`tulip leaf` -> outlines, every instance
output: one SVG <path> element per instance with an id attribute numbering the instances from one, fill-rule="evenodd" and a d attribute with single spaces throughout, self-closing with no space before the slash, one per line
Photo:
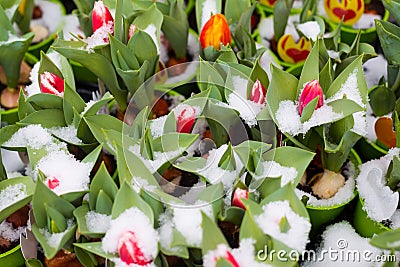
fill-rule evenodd
<path id="1" fill-rule="evenodd" d="M 32 225 L 32 231 L 35 236 L 35 237 L 40 244 L 43 249 L 45 257 L 48 258 L 53 258 L 61 248 L 73 239 L 75 235 L 75 233 L 77 226 L 75 225 L 66 231 L 62 233 L 62 236 L 59 243 L 57 244 L 50 244 L 49 241 L 48 237 L 43 234 L 37 224 L 33 224 L 35 225 Z"/>
<path id="2" fill-rule="evenodd" d="M 44 266 L 40 260 L 31 258 L 32 259 L 27 259 L 25 263 L 26 267 L 44 267 Z"/>
<path id="3" fill-rule="evenodd" d="M 20 121 L 28 115 L 34 112 L 35 110 L 32 106 L 31 104 L 26 101 L 27 97 L 25 95 L 24 90 L 21 89 L 20 92 L 18 102 L 18 117 Z"/>
<path id="4" fill-rule="evenodd" d="M 14 134 L 20 129 L 24 127 L 23 125 L 15 124 L 11 125 L 8 125 L 4 127 L 0 128 L 0 146 L 5 147 L 4 144 L 6 142 L 11 139 Z"/>
<path id="5" fill-rule="evenodd" d="M 137 141 L 141 138 L 142 138 L 145 132 L 146 126 L 150 112 L 149 108 L 150 107 L 146 106 L 137 114 L 131 126 L 132 127 L 124 127 L 123 130 L 124 134 L 126 134 L 134 140 Z"/>
<path id="6" fill-rule="evenodd" d="M 391 16 L 395 19 L 397 23 L 400 23 L 400 1 L 396 0 L 383 0 L 382 2 L 386 10 L 387 9 L 389 11 Z"/>
<path id="7" fill-rule="evenodd" d="M 66 84 L 65 83 L 64 92 L 64 97 L 63 106 L 64 116 L 67 123 L 67 124 L 71 124 L 73 121 L 74 115 L 73 108 L 80 114 L 84 111 L 86 104 L 78 93 Z"/>
<path id="8" fill-rule="evenodd" d="M 114 68 L 112 64 L 109 59 L 102 55 L 98 53 L 94 52 L 90 52 L 84 49 L 82 44 L 74 41 L 69 41 L 59 40 L 56 45 L 53 46 L 53 49 L 69 59 L 77 62 L 81 64 L 86 68 L 93 73 L 98 77 L 101 77 L 101 79 L 106 85 L 113 95 L 118 103 L 121 110 L 125 110 L 127 106 L 127 92 L 119 87 L 117 76 Z"/>
<path id="9" fill-rule="evenodd" d="M 37 227 L 42 228 L 47 227 L 47 217 L 46 206 L 51 207 L 59 211 L 64 217 L 69 218 L 73 218 L 73 211 L 75 208 L 72 204 L 62 198 L 58 196 L 52 191 L 41 181 L 37 181 L 35 191 L 33 195 L 32 202 L 33 211 L 35 218 Z"/>
<path id="10" fill-rule="evenodd" d="M 62 127 L 66 126 L 63 111 L 59 109 L 46 109 L 42 110 L 39 110 L 32 113 L 28 115 L 23 119 L 19 123 L 23 125 L 37 124 L 41 124 L 43 128 L 44 127 L 47 128 L 58 127 Z"/>
<path id="11" fill-rule="evenodd" d="M 211 84 L 219 87 L 223 87 L 225 83 L 223 79 L 216 69 L 208 62 L 201 59 L 200 62 L 198 76 L 197 82 L 198 80 L 198 85 L 201 91 L 204 91 L 208 89 L 210 83 Z"/>
<path id="12" fill-rule="evenodd" d="M 112 199 L 103 191 L 105 190 L 100 190 L 97 196 L 95 211 L 98 213 L 103 214 L 110 214 L 112 209 L 113 203 Z"/>
<path id="13" fill-rule="evenodd" d="M 399 56 L 400 52 L 399 47 L 400 49 L 400 27 L 399 27 L 392 23 L 381 20 L 377 20 L 375 23 L 377 32 L 382 48 L 385 57 L 390 65 L 400 65 L 400 61 Z"/>
<path id="14" fill-rule="evenodd" d="M 395 229 L 385 232 L 384 232 L 374 236 L 370 241 L 371 244 L 376 247 L 387 250 L 391 250 L 400 251 L 400 246 L 399 242 L 400 238 L 400 229 Z"/>
<path id="15" fill-rule="evenodd" d="M 248 83 L 247 87 L 248 97 L 251 93 L 251 91 L 254 83 L 258 80 L 259 80 L 264 88 L 267 89 L 269 85 L 269 81 L 270 82 L 267 74 L 260 64 L 260 60 L 258 57 L 255 62 L 253 67 L 249 78 L 250 80 Z M 251 80 L 252 82 L 252 83 L 250 82 Z"/>
<path id="16" fill-rule="evenodd" d="M 251 5 L 250 1 L 248 0 L 228 0 L 225 2 L 225 6 L 224 8 L 225 12 L 224 13 L 228 22 L 228 24 L 232 24 L 239 21 L 243 13 L 243 11 L 248 9 Z"/>
<path id="17" fill-rule="evenodd" d="M 375 116 L 382 116 L 387 114 L 394 110 L 396 102 L 396 97 L 393 91 L 388 88 L 384 85 L 380 85 L 375 88 L 369 92 L 369 96 L 371 108 Z"/>
<path id="18" fill-rule="evenodd" d="M 87 243 L 74 243 L 74 247 L 78 247 L 84 250 L 92 253 L 99 256 L 110 259 L 113 258 L 118 257 L 118 256 L 113 254 L 104 252 L 102 248 L 102 242 L 91 242 Z"/>
<path id="19" fill-rule="evenodd" d="M 146 79 L 146 73 L 148 72 L 149 68 L 149 62 L 145 61 L 141 67 L 137 70 L 123 70 L 119 68 L 115 69 L 124 82 L 125 85 L 128 89 L 132 96 L 133 94 L 136 102 L 140 102 L 145 101 L 147 102 L 147 94 L 145 99 L 144 100 L 140 99 L 141 94 L 135 94 L 145 81 Z"/>
<path id="20" fill-rule="evenodd" d="M 286 100 L 290 100 L 294 101 L 297 100 L 297 92 L 298 80 L 292 75 L 272 65 L 271 67 L 272 77 L 268 88 L 267 95 L 267 105 L 271 112 L 272 117 L 276 124 L 276 112 L 278 109 L 280 102 Z"/>
<path id="21" fill-rule="evenodd" d="M 274 22 L 274 32 L 275 40 L 278 41 L 283 35 L 285 31 L 291 8 L 292 8 L 294 1 L 295 0 L 277 0 L 274 6 L 274 14 L 279 14 L 279 16 L 275 15 L 273 20 Z"/>
<path id="22" fill-rule="evenodd" d="M 312 48 L 304 64 L 299 81 L 297 87 L 297 91 L 296 95 L 298 96 L 300 95 L 300 91 L 303 89 L 305 84 L 313 80 L 319 80 L 319 46 L 317 41 Z"/>
<path id="23" fill-rule="evenodd" d="M 60 97 L 56 95 L 44 93 L 38 93 L 40 94 L 35 94 L 27 98 L 26 101 L 32 105 L 35 110 L 50 109 L 58 109 L 62 110 L 63 108 L 63 99 Z"/>
<path id="24" fill-rule="evenodd" d="M 228 147 L 222 156 L 219 162 L 218 163 L 218 167 L 220 167 L 222 169 L 231 171 L 236 169 L 236 163 L 233 152 L 231 142 L 230 144 L 229 142 Z"/>
<path id="25" fill-rule="evenodd" d="M 110 47 L 112 60 L 114 65 L 117 69 L 119 68 L 125 70 L 136 70 L 140 68 L 140 67 L 139 63 L 134 54 L 133 51 L 132 47 L 129 47 L 124 44 L 119 40 L 113 36 L 110 36 Z M 121 59 L 122 60 L 126 63 L 122 64 Z M 125 67 L 121 66 L 125 65 Z"/>
<path id="26" fill-rule="evenodd" d="M 88 104 L 87 103 L 84 111 L 82 115 L 86 117 L 94 115 L 105 105 L 109 102 L 115 98 L 108 92 L 106 92 L 103 97 L 99 100 L 94 102 L 92 105 L 88 106 Z"/>
<path id="27" fill-rule="evenodd" d="M 224 188 L 221 182 L 208 186 L 203 190 L 200 193 L 197 198 L 197 199 L 210 204 L 206 204 L 212 206 L 214 218 L 216 218 L 218 214 L 221 210 L 223 205 L 224 189 Z"/>
<path id="28" fill-rule="evenodd" d="M 233 223 L 239 227 L 240 227 L 244 216 L 245 210 L 242 210 L 244 209 L 233 206 L 231 206 L 226 209 L 223 214 L 221 212 L 218 219 L 223 222 L 229 222 Z"/>
<path id="29" fill-rule="evenodd" d="M 153 140 L 153 147 L 154 151 L 165 152 L 174 151 L 178 150 L 182 153 L 191 145 L 198 139 L 198 135 L 193 134 L 177 133 L 166 133 Z M 165 160 L 174 160 L 171 158 L 169 158 Z"/>
<path id="30" fill-rule="evenodd" d="M 116 195 L 114 203 L 112 210 L 112 219 L 116 219 L 119 216 L 126 210 L 132 207 L 135 207 L 142 211 L 149 219 L 152 226 L 154 225 L 154 215 L 150 206 L 141 198 L 139 194 L 134 191 L 130 185 L 126 182 L 124 182 Z"/>
<path id="31" fill-rule="evenodd" d="M 17 201 L 13 202 L 0 210 L 0 222 L 3 222 L 6 218 L 26 205 L 28 205 L 32 198 L 33 193 L 35 184 L 32 179 L 31 177 L 25 176 L 23 177 L 18 177 L 10 179 L 7 179 L 0 181 L 0 192 L 3 192 L 7 187 L 21 185 L 25 192 L 25 196 L 20 199 Z"/>
<path id="32" fill-rule="evenodd" d="M 327 91 L 330 85 L 334 79 L 334 71 L 331 58 L 330 58 L 322 69 L 319 75 L 319 82 L 324 94 L 326 94 Z"/>
<path id="33" fill-rule="evenodd" d="M 303 123 L 309 120 L 312 116 L 317 106 L 320 96 L 317 96 L 307 104 L 302 111 L 301 117 L 300 119 L 301 123 Z"/>
<path id="34" fill-rule="evenodd" d="M 202 240 L 203 240 L 201 249 L 204 256 L 208 251 L 212 251 L 217 249 L 218 245 L 223 244 L 227 246 L 228 246 L 228 244 L 224 236 L 219 228 L 215 222 L 211 219 L 203 212 L 201 212 L 202 217 L 202 221 L 201 226 L 203 230 L 203 235 Z"/>
<path id="35" fill-rule="evenodd" d="M 89 199 L 89 206 L 91 210 L 95 209 L 97 204 L 96 203 L 99 198 L 98 194 L 102 191 L 104 193 L 103 194 L 107 195 L 110 200 L 113 201 L 118 190 L 117 186 L 108 172 L 105 166 L 104 162 L 102 162 L 97 172 L 92 181 L 90 186 Z M 105 212 L 107 213 L 102 213 L 105 214 L 110 214 L 110 212 Z"/>
<path id="36" fill-rule="evenodd" d="M 169 6 L 170 11 L 168 15 L 164 15 L 162 26 L 162 31 L 170 42 L 171 46 L 174 51 L 177 58 L 183 58 L 186 56 L 186 52 L 188 37 L 189 27 L 188 20 L 186 14 L 184 10 L 183 3 L 176 1 L 170 1 L 170 8 Z"/>
<path id="37" fill-rule="evenodd" d="M 91 253 L 86 251 L 79 247 L 75 246 L 74 249 L 76 256 L 80 263 L 86 267 L 93 267 L 98 266 L 98 261 L 95 256 Z"/>
<path id="38" fill-rule="evenodd" d="M 53 223 L 53 220 L 56 228 L 52 229 L 52 232 L 55 233 L 59 233 L 64 231 L 67 229 L 67 225 L 66 218 L 56 209 L 49 206 L 45 203 L 44 206 L 48 217 Z"/>
<path id="39" fill-rule="evenodd" d="M 104 232 L 93 232 L 89 230 L 86 219 L 86 216 L 90 210 L 88 206 L 84 204 L 84 205 L 81 206 L 75 209 L 73 213 L 75 217 L 77 222 L 78 228 L 77 230 L 79 234 L 87 236 L 93 238 L 100 238 L 104 236 Z"/>
<path id="40" fill-rule="evenodd" d="M 216 14 L 221 13 L 222 5 L 222 1 L 220 0 L 211 0 L 213 1 L 207 0 L 197 0 L 199 1 L 194 1 L 196 2 L 195 9 L 196 14 L 197 30 L 200 33 L 204 25 L 209 19 L 212 15 Z M 213 8 L 209 8 L 210 5 Z"/>

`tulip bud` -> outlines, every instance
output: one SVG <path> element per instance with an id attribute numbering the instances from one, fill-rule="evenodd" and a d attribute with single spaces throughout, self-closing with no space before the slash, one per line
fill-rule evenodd
<path id="1" fill-rule="evenodd" d="M 181 133 L 191 133 L 191 130 L 196 118 L 196 111 L 194 107 L 187 105 L 185 105 L 179 112 L 178 110 L 178 114 L 175 114 L 176 118 L 176 127 L 178 132 Z"/>
<path id="2" fill-rule="evenodd" d="M 226 260 L 234 267 L 240 267 L 236 260 L 233 256 L 229 251 L 226 251 L 225 260 Z"/>
<path id="3" fill-rule="evenodd" d="M 258 79 L 257 79 L 253 86 L 250 98 L 250 100 L 258 104 L 265 104 L 266 90 Z"/>
<path id="4" fill-rule="evenodd" d="M 93 32 L 94 32 L 103 26 L 109 24 L 109 22 L 113 23 L 114 21 L 112 16 L 109 10 L 104 4 L 102 1 L 97 1 L 94 3 L 94 7 L 92 13 L 92 26 Z M 110 32 L 111 35 L 114 32 Z"/>
<path id="5" fill-rule="evenodd" d="M 226 19 L 224 15 L 220 14 L 215 14 L 209 19 L 203 27 L 200 34 L 200 42 L 203 49 L 207 47 L 212 46 L 217 50 L 219 50 L 221 44 L 226 45 L 231 42 L 231 33 Z"/>
<path id="6" fill-rule="evenodd" d="M 146 257 L 141 249 L 136 236 L 134 232 L 130 231 L 128 231 L 123 234 L 119 240 L 118 245 L 118 249 L 121 260 L 127 264 L 127 265 L 134 264 L 141 266 L 145 266 L 153 261 L 151 260 L 153 259 L 149 259 Z"/>
<path id="7" fill-rule="evenodd" d="M 240 208 L 245 209 L 244 202 L 243 204 L 242 198 L 247 199 L 248 199 L 248 190 L 239 188 L 236 188 L 234 192 L 234 194 L 232 202 L 232 206 L 235 206 Z"/>
<path id="8" fill-rule="evenodd" d="M 64 89 L 64 80 L 60 77 L 53 73 L 48 72 L 44 72 L 44 73 L 40 75 L 40 85 L 42 93 L 44 93 L 53 94 L 58 96 L 63 97 Z"/>
<path id="9" fill-rule="evenodd" d="M 50 189 L 54 189 L 58 186 L 59 186 L 60 181 L 55 177 L 53 177 L 55 176 L 51 177 L 47 180 L 47 184 Z"/>
<path id="10" fill-rule="evenodd" d="M 323 92 L 321 87 L 318 81 L 316 80 L 312 80 L 306 84 L 300 96 L 298 109 L 300 116 L 302 113 L 304 108 L 314 99 L 319 96 L 318 102 L 315 109 L 317 109 L 322 106 L 324 101 L 323 96 Z"/>
<path id="11" fill-rule="evenodd" d="M 131 37 L 138 31 L 138 27 L 135 25 L 131 24 L 129 28 L 128 35 L 128 39 L 129 41 Z"/>

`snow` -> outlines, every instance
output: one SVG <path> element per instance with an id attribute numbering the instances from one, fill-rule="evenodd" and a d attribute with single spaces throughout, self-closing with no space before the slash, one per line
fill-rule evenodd
<path id="1" fill-rule="evenodd" d="M 272 51 L 268 49 L 268 50 L 263 53 L 259 60 L 261 66 L 267 74 L 270 79 L 272 77 L 271 70 L 271 64 L 280 69 L 282 69 L 282 66 L 280 66 Z"/>
<path id="2" fill-rule="evenodd" d="M 204 28 L 203 27 L 213 14 L 217 14 L 217 5 L 216 0 L 206 0 L 205 2 L 204 0 L 202 7 L 201 22 L 200 29 Z"/>
<path id="3" fill-rule="evenodd" d="M 152 185 L 151 186 L 147 180 L 140 177 L 135 177 L 137 176 L 133 177 L 132 178 L 130 182 L 131 187 L 138 193 L 139 193 L 141 189 L 143 189 L 147 191 L 153 192 L 157 189 L 156 186 Z"/>
<path id="4" fill-rule="evenodd" d="M 85 107 L 81 114 L 82 116 L 86 114 L 85 113 L 98 101 L 94 100 L 90 100 L 90 101 L 86 103 Z"/>
<path id="5" fill-rule="evenodd" d="M 62 127 L 54 127 L 49 129 L 50 132 L 57 137 L 61 138 L 61 139 L 66 141 L 70 143 L 77 144 L 83 144 L 82 140 L 77 137 L 77 129 L 73 126 L 75 125 L 68 125 L 70 126 Z"/>
<path id="6" fill-rule="evenodd" d="M 62 11 L 59 4 L 49 1 L 35 1 L 35 5 L 39 6 L 43 13 L 41 18 L 31 20 L 31 26 L 36 25 L 40 25 L 44 26 L 48 28 L 51 34 L 57 31 L 61 24 L 63 20 L 64 15 L 63 17 Z"/>
<path id="7" fill-rule="evenodd" d="M 63 151 L 53 151 L 48 154 L 42 158 L 40 160 L 36 165 L 34 173 L 38 174 L 39 170 L 43 172 L 46 178 L 47 179 L 43 182 L 47 185 L 50 180 L 55 178 L 59 181 L 59 185 L 54 188 L 52 191 L 59 195 L 65 194 L 71 192 L 77 192 L 87 190 L 89 189 L 90 175 L 91 170 L 92 166 L 88 163 L 84 163 L 77 160 L 71 155 Z"/>
<path id="8" fill-rule="evenodd" d="M 374 58 L 370 59 L 363 64 L 363 68 L 368 88 L 372 88 L 374 86 L 378 85 L 379 81 L 383 75 L 387 81 L 387 61 L 383 55 L 382 54 L 378 54 L 378 56 Z"/>
<path id="9" fill-rule="evenodd" d="M 14 151 L 7 150 L 5 149 L 1 149 L 1 159 L 4 167 L 7 173 L 7 174 L 8 178 L 9 176 L 8 174 L 11 173 L 17 172 L 23 170 L 24 166 L 24 164 L 21 160 L 19 155 L 18 152 Z"/>
<path id="10" fill-rule="evenodd" d="M 216 267 L 216 260 L 220 258 L 226 258 L 227 252 L 231 253 L 231 254 L 239 266 L 263 267 L 267 267 L 272 266 L 265 263 L 257 262 L 255 259 L 256 252 L 254 246 L 255 240 L 247 238 L 241 240 L 238 248 L 232 249 L 224 244 L 219 244 L 216 249 L 212 251 L 208 251 L 203 257 L 203 267 Z"/>
<path id="11" fill-rule="evenodd" d="M 294 136 L 307 133 L 311 128 L 317 126 L 329 123 L 338 119 L 343 115 L 339 113 L 335 113 L 331 107 L 325 104 L 319 108 L 315 110 L 310 119 L 302 124 L 300 120 L 301 118 L 298 112 L 297 105 L 294 101 L 289 100 L 285 100 L 280 102 L 276 115 L 277 123 L 281 131 L 289 134 Z"/>
<path id="12" fill-rule="evenodd" d="M 29 147 L 35 149 L 39 149 L 53 143 L 54 139 L 49 132 L 40 125 L 36 124 L 32 124 L 25 127 L 19 129 L 8 141 L 3 144 L 3 146 L 8 147 Z"/>
<path id="13" fill-rule="evenodd" d="M 204 201 L 197 200 L 194 205 L 190 206 L 182 206 L 173 208 L 173 216 L 172 221 L 177 231 L 179 231 L 185 238 L 187 242 L 190 246 L 199 247 L 201 246 L 202 242 L 203 229 L 202 228 L 202 217 L 201 212 L 204 212 L 208 217 L 213 218 L 213 212 L 211 204 Z"/>
<path id="14" fill-rule="evenodd" d="M 386 184 L 385 176 L 390 163 L 394 155 L 398 156 L 399 151 L 396 147 L 395 149 L 391 149 L 390 153 L 379 159 L 372 160 L 365 163 L 360 166 L 360 172 L 357 178 L 357 188 L 360 196 L 364 202 L 364 209 L 369 217 L 376 222 L 380 222 L 391 218 L 397 209 L 399 198 L 399 192 L 393 192 Z"/>
<path id="15" fill-rule="evenodd" d="M 339 52 L 332 50 L 327 50 L 329 57 L 333 59 L 340 60 L 340 57 Z"/>
<path id="16" fill-rule="evenodd" d="M 74 36 L 72 36 L 74 35 L 82 38 L 85 36 L 82 30 L 81 30 L 78 18 L 75 14 L 69 14 L 64 17 L 65 24 L 64 22 L 63 32 L 63 36 L 65 40 L 76 40 Z M 72 35 L 71 35 L 71 33 L 74 34 Z"/>
<path id="17" fill-rule="evenodd" d="M 164 126 L 167 118 L 167 114 L 163 116 L 159 117 L 150 121 L 150 131 L 153 138 L 157 138 L 161 136 L 162 135 L 164 131 Z"/>
<path id="18" fill-rule="evenodd" d="M 237 92 L 233 92 L 229 95 L 228 100 L 229 106 L 239 112 L 239 115 L 249 127 L 253 127 L 257 125 L 258 123 L 256 117 L 261 111 L 265 106 L 266 105 L 256 103 L 250 100 L 243 98 L 236 93 Z"/>
<path id="19" fill-rule="evenodd" d="M 18 183 L 14 185 L 10 185 L 6 187 L 0 191 L 0 211 L 1 211 L 19 201 L 27 197 L 26 189 L 26 185 L 21 183 Z"/>
<path id="20" fill-rule="evenodd" d="M 360 266 L 364 267 L 371 266 L 378 266 L 382 263 L 370 261 L 376 258 L 382 251 L 375 247 L 369 244 L 370 239 L 359 236 L 348 222 L 344 221 L 327 227 L 322 236 L 323 241 L 322 242 L 317 250 L 316 255 L 317 260 L 308 261 L 303 264 L 304 267 L 333 267 L 338 266 L 338 261 L 341 266 L 350 266 L 348 267 Z M 330 251 L 336 251 L 336 257 L 330 257 L 327 252 Z M 359 252 L 358 256 L 353 252 Z M 369 261 L 366 260 L 367 258 L 372 259 Z"/>
<path id="21" fill-rule="evenodd" d="M 106 233 L 102 241 L 102 249 L 107 253 L 117 253 L 119 240 L 123 234 L 129 231 L 134 232 L 137 239 L 138 245 L 140 249 L 143 253 L 145 257 L 149 259 L 153 259 L 157 256 L 158 250 L 158 245 L 159 237 L 158 233 L 154 230 L 149 219 L 142 211 L 135 207 L 133 207 L 126 210 L 122 213 L 115 219 L 111 220 L 111 226 Z"/>
<path id="22" fill-rule="evenodd" d="M 41 228 L 39 228 L 40 233 L 44 236 L 46 240 L 48 245 L 53 248 L 57 248 L 60 244 L 64 235 L 72 228 L 75 226 L 75 225 L 72 219 L 68 219 L 67 222 L 67 227 L 65 231 L 64 232 L 56 233 L 51 233 L 47 230 L 49 229 Z"/>
<path id="23" fill-rule="evenodd" d="M 25 233 L 27 227 L 26 226 L 22 226 L 17 228 L 12 227 L 12 223 L 10 223 L 5 220 L 1 223 L 0 224 L 0 237 L 4 238 L 12 242 L 19 240 L 21 234 L 24 233 Z"/>
<path id="24" fill-rule="evenodd" d="M 397 209 L 392 216 L 390 220 L 391 220 L 391 225 L 389 226 L 393 229 L 395 229 L 400 228 L 400 210 L 398 209 Z"/>
<path id="25" fill-rule="evenodd" d="M 194 204 L 199 195 L 206 187 L 206 183 L 202 181 L 200 181 L 195 184 L 184 194 L 179 197 L 179 198 L 189 204 Z"/>
<path id="26" fill-rule="evenodd" d="M 176 252 L 180 251 L 178 247 L 171 247 L 171 243 L 173 239 L 173 228 L 174 226 L 172 220 L 172 215 L 167 212 L 161 214 L 159 218 L 160 227 L 159 227 L 158 231 L 160 238 L 160 244 L 162 248 L 175 252 Z"/>
<path id="27" fill-rule="evenodd" d="M 314 207 L 330 207 L 346 203 L 351 200 L 354 196 L 355 184 L 355 173 L 354 164 L 348 163 L 345 168 L 345 171 L 343 171 L 343 175 L 348 178 L 347 179 L 344 186 L 340 188 L 336 194 L 332 197 L 328 199 L 318 199 L 314 196 L 306 192 L 300 190 L 296 188 L 295 191 L 300 200 L 303 196 L 307 196 L 309 199 L 307 205 Z"/>
<path id="28" fill-rule="evenodd" d="M 261 43 L 267 47 L 270 47 L 270 41 L 274 36 L 273 20 L 273 16 L 269 16 L 269 17 L 261 19 L 258 28 L 261 38 Z M 294 40 L 296 41 L 300 39 L 299 35 L 296 30 L 295 25 L 300 20 L 299 15 L 300 14 L 289 15 L 287 26 L 286 26 L 284 34 L 290 34 L 292 35 Z"/>
<path id="29" fill-rule="evenodd" d="M 301 216 L 294 212 L 290 206 L 289 201 L 285 200 L 283 201 L 279 201 L 271 202 L 263 206 L 263 213 L 255 217 L 255 221 L 263 232 L 278 240 L 286 245 L 291 248 L 300 251 L 304 250 L 308 241 L 308 234 L 311 228 L 311 224 L 307 218 Z M 290 228 L 286 232 L 282 232 L 280 228 L 280 221 L 285 218 L 286 218 Z"/>
<path id="30" fill-rule="evenodd" d="M 277 178 L 281 177 L 281 187 L 282 187 L 288 183 L 294 181 L 294 180 L 297 176 L 297 170 L 293 167 L 285 167 L 274 161 L 265 161 L 258 165 L 257 168 L 262 167 L 263 171 L 262 174 L 256 175 L 254 175 L 254 179 L 259 180 L 267 177 L 270 178 Z"/>
<path id="31" fill-rule="evenodd" d="M 114 22 L 110 21 L 106 24 L 105 24 L 99 28 L 89 37 L 85 40 L 87 44 L 86 49 L 89 53 L 93 53 L 95 47 L 109 43 L 108 34 L 112 32 L 113 32 Z"/>
<path id="32" fill-rule="evenodd" d="M 89 211 L 85 216 L 86 224 L 89 231 L 95 233 L 105 233 L 110 227 L 111 219 L 111 215 L 101 214 L 94 211 Z"/>
<path id="33" fill-rule="evenodd" d="M 359 20 L 353 25 L 353 28 L 356 29 L 366 29 L 371 28 L 375 26 L 375 19 L 380 20 L 382 17 L 379 15 L 364 13 L 363 13 Z"/>
<path id="34" fill-rule="evenodd" d="M 315 21 L 310 21 L 300 24 L 297 25 L 297 29 L 303 33 L 308 39 L 310 39 L 315 42 L 316 41 L 318 36 L 321 32 L 321 30 L 319 24 Z"/>
<path id="35" fill-rule="evenodd" d="M 140 145 L 135 144 L 137 145 L 131 146 L 129 147 L 129 151 L 139 157 L 149 170 L 151 173 L 155 173 L 163 164 L 179 156 L 183 153 L 183 149 L 182 148 L 178 148 L 178 150 L 161 152 L 157 151 L 153 151 L 153 160 L 143 158 L 141 154 L 140 153 Z"/>
<path id="36" fill-rule="evenodd" d="M 157 29 L 155 25 L 153 24 L 149 24 L 143 31 L 150 35 L 150 36 L 155 44 L 157 49 L 157 53 L 160 54 L 160 45 L 157 36 Z"/>
<path id="37" fill-rule="evenodd" d="M 209 151 L 209 155 L 206 164 L 203 168 L 196 170 L 196 172 L 207 179 L 210 183 L 215 184 L 221 182 L 223 183 L 225 189 L 230 189 L 240 172 L 243 167 L 243 164 L 235 152 L 234 154 L 236 165 L 236 169 L 231 171 L 223 169 L 218 166 L 219 162 L 226 151 L 229 145 L 224 144 L 217 149 L 213 149 Z"/>

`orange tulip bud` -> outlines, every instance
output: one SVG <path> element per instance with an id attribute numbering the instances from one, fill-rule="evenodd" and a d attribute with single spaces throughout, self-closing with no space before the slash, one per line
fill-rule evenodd
<path id="1" fill-rule="evenodd" d="M 217 50 L 219 50 L 221 44 L 226 45 L 231 42 L 231 33 L 226 19 L 224 15 L 220 14 L 215 14 L 209 19 L 203 27 L 200 34 L 200 42 L 203 49 L 207 47 L 212 46 Z"/>

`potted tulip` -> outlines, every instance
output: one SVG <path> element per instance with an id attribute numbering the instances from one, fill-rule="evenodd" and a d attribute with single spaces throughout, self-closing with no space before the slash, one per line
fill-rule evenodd
<path id="1" fill-rule="evenodd" d="M 319 10 L 320 14 L 326 18 L 326 21 L 332 31 L 335 29 L 340 21 L 343 20 L 342 35 L 342 41 L 351 45 L 359 30 L 361 31 L 361 42 L 371 43 L 374 42 L 377 36 L 376 33 L 376 29 L 374 26 L 374 19 L 387 21 L 389 18 L 389 13 L 381 1 L 351 1 L 343 2 L 336 0 L 323 0 L 323 6 Z"/>
<path id="2" fill-rule="evenodd" d="M 347 203 L 355 197 L 355 170 L 353 164 L 358 165 L 359 159 L 351 149 L 361 136 L 360 133 L 365 126 L 364 122 L 367 95 L 366 84 L 361 65 L 361 57 L 359 57 L 345 68 L 334 80 L 328 79 L 323 70 L 320 74 L 319 59 L 319 45 L 317 41 L 304 65 L 300 80 L 278 69 L 273 68 L 272 78 L 267 91 L 267 102 L 273 119 L 282 133 L 287 137 L 289 142 L 304 149 L 315 151 L 317 155 L 306 171 L 300 183 L 301 187 L 297 191 L 300 198 L 306 196 L 308 208 L 314 228 L 318 229 L 320 225 L 325 223 L 337 216 Z M 285 87 L 281 84 L 285 80 Z M 282 91 L 282 87 L 288 90 Z M 308 194 L 303 190 L 308 190 Z"/>

